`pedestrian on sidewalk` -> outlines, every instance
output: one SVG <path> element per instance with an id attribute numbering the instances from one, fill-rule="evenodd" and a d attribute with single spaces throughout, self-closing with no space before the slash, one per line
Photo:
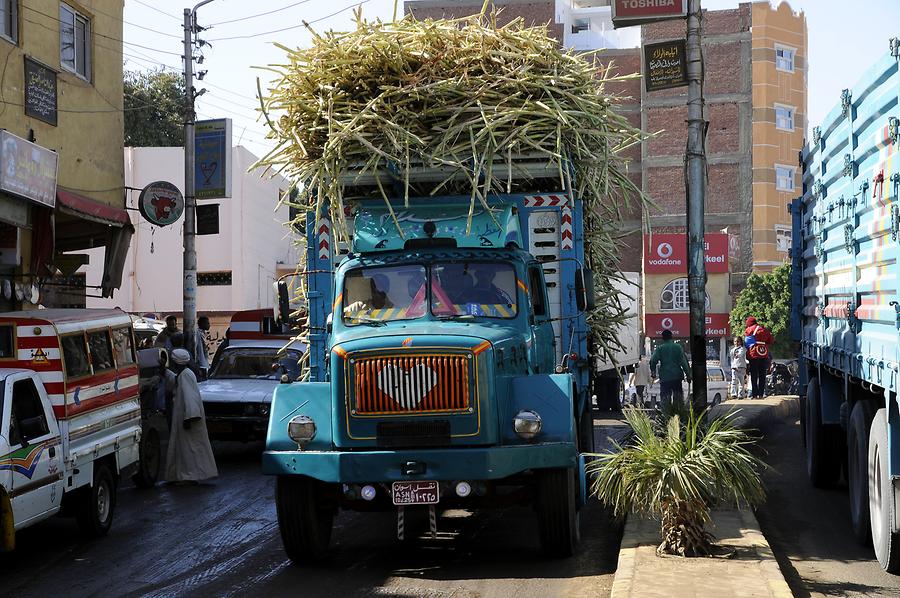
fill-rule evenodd
<path id="1" fill-rule="evenodd" d="M 217 476 L 218 472 L 208 436 L 205 419 L 205 414 L 195 374 L 188 366 L 192 356 L 184 349 L 174 349 L 171 354 L 171 359 L 176 375 L 176 386 L 171 424 L 165 477 L 167 482 L 182 483 L 194 483 Z"/>
<path id="2" fill-rule="evenodd" d="M 740 337 L 734 337 L 733 347 L 730 352 L 731 374 L 731 378 L 730 393 L 732 397 L 742 399 L 746 397 L 745 388 L 745 379 L 747 367 L 746 351 L 743 341 Z"/>
<path id="3" fill-rule="evenodd" d="M 684 395 L 681 381 L 686 379 L 690 385 L 691 381 L 690 367 L 681 346 L 672 340 L 672 331 L 667 329 L 662 332 L 662 342 L 653 353 L 650 360 L 650 370 L 656 373 L 658 365 L 658 376 L 660 383 L 660 400 L 662 408 L 667 410 L 674 401 L 679 408 L 684 404 Z"/>
<path id="4" fill-rule="evenodd" d="M 748 369 L 750 374 L 751 390 L 751 398 L 763 398 L 765 392 L 766 374 L 768 370 L 770 356 L 768 347 L 774 340 L 770 332 L 758 322 L 754 316 L 749 316 L 746 321 L 745 338 L 745 345 L 747 349 Z"/>
<path id="5" fill-rule="evenodd" d="M 645 355 L 642 355 L 635 367 L 634 371 L 631 375 L 631 383 L 635 388 L 637 396 L 638 405 L 642 407 L 646 407 L 645 400 L 645 388 L 650 385 L 651 376 L 650 367 Z"/>

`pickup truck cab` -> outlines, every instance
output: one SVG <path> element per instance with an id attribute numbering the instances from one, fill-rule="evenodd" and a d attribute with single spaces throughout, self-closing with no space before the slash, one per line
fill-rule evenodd
<path id="1" fill-rule="evenodd" d="M 0 359 L 6 367 L 0 370 L 0 535 L 3 550 L 15 548 L 15 532 L 63 511 L 74 513 L 82 530 L 93 537 L 105 534 L 111 526 L 116 502 L 116 488 L 121 477 L 136 473 L 141 439 L 141 411 L 138 399 L 138 378 L 130 316 L 118 310 L 44 310 L 0 314 Z"/>

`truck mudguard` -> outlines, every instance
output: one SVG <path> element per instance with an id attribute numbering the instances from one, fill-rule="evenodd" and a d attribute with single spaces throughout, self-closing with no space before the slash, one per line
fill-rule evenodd
<path id="1" fill-rule="evenodd" d="M 574 442 L 573 417 L 575 400 L 573 378 L 571 374 L 554 374 L 552 375 L 539 375 L 519 376 L 511 379 L 509 398 L 501 413 L 500 429 L 505 443 L 513 442 L 520 445 L 523 441 L 515 434 L 512 424 L 513 419 L 517 413 L 523 410 L 535 411 L 542 418 L 542 442 Z"/>
<path id="2" fill-rule="evenodd" d="M 290 419 L 298 415 L 307 415 L 316 423 L 316 434 L 312 441 L 306 446 L 304 450 L 317 451 L 333 449 L 332 438 L 332 409 L 331 386 L 326 382 L 305 382 L 279 385 L 274 392 L 266 443 L 266 451 L 297 451 L 298 445 L 288 435 L 288 426 Z"/>

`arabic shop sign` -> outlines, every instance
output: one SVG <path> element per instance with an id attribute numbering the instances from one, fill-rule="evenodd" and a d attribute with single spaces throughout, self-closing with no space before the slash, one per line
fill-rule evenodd
<path id="1" fill-rule="evenodd" d="M 25 84 L 25 97 L 24 106 L 25 114 L 38 119 L 53 126 L 57 126 L 57 75 L 55 71 L 26 56 L 24 60 Z"/>
<path id="2" fill-rule="evenodd" d="M 35 202 L 51 208 L 55 208 L 57 178 L 58 156 L 55 152 L 28 141 L 4 130 L 0 132 L 0 190 Z"/>
<path id="3" fill-rule="evenodd" d="M 644 78 L 647 93 L 649 92 L 688 85 L 686 64 L 685 39 L 645 45 L 643 49 L 644 57 Z"/>
<path id="4" fill-rule="evenodd" d="M 171 183 L 164 181 L 157 181 L 146 186 L 141 192 L 138 202 L 138 210 L 145 220 L 156 226 L 167 226 L 176 222 L 184 211 L 185 204 L 181 192 Z"/>
<path id="5" fill-rule="evenodd" d="M 231 197 L 231 160 L 232 120 L 227 118 L 195 122 L 195 195 L 197 199 L 206 199 L 227 198 Z"/>
<path id="6" fill-rule="evenodd" d="M 612 17 L 613 23 L 616 28 L 642 24 L 656 21 L 686 17 L 688 0 L 612 0 Z"/>

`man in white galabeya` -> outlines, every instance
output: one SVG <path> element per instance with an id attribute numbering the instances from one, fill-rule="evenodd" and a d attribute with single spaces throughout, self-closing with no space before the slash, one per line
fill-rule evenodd
<path id="1" fill-rule="evenodd" d="M 205 419 L 205 414 L 195 374 L 188 366 L 191 356 L 186 350 L 178 348 L 172 351 L 171 358 L 177 378 L 172 413 L 165 479 L 172 483 L 194 483 L 217 476 L 218 472 L 208 436 Z"/>

